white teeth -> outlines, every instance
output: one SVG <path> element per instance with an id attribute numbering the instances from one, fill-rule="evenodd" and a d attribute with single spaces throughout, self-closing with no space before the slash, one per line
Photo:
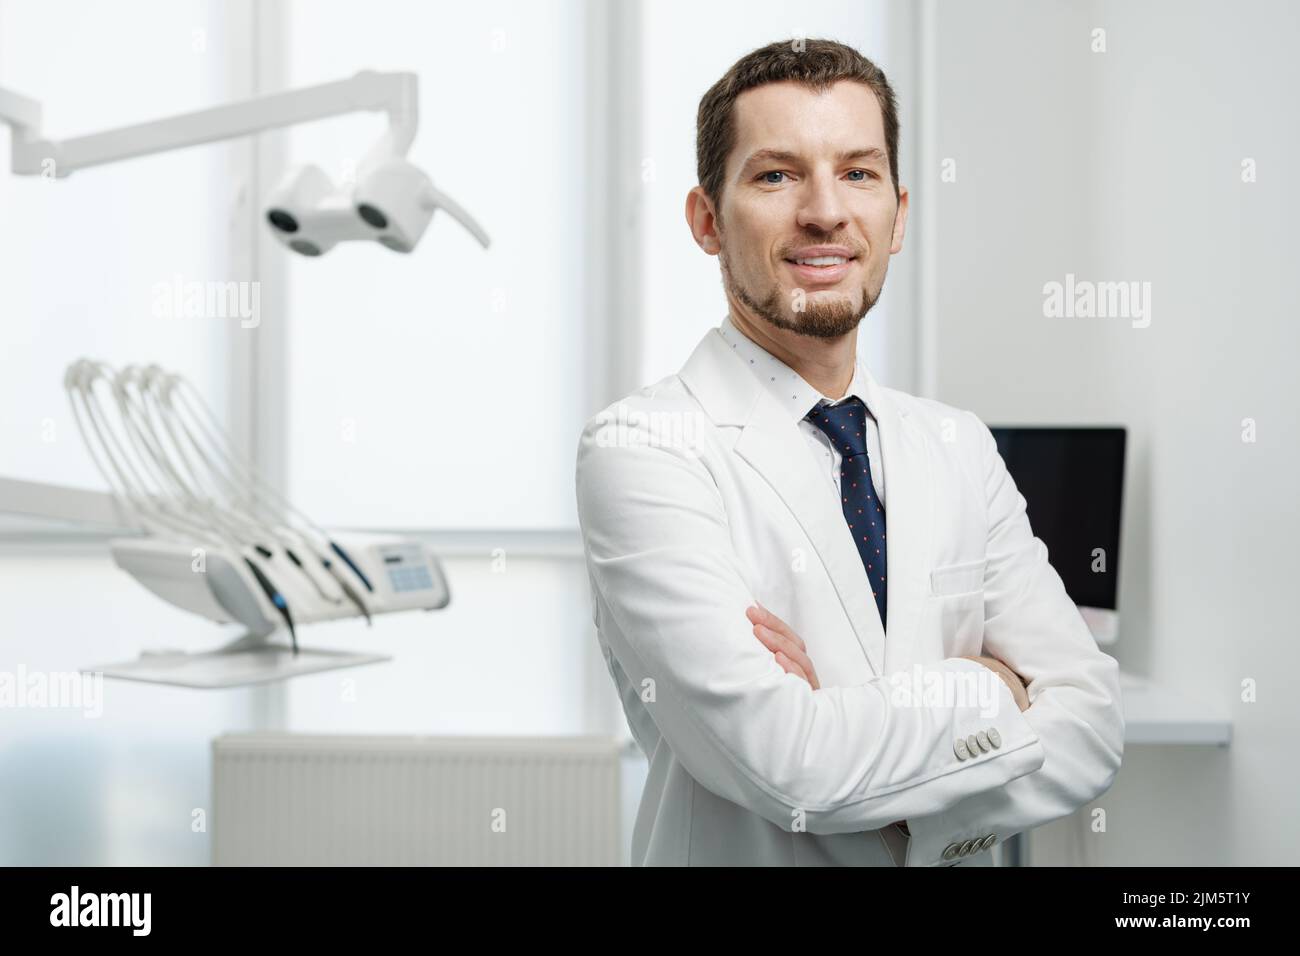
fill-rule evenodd
<path id="1" fill-rule="evenodd" d="M 846 257 L 838 256 L 819 256 L 810 258 L 798 259 L 795 260 L 798 264 L 820 266 L 845 264 L 848 260 Z"/>

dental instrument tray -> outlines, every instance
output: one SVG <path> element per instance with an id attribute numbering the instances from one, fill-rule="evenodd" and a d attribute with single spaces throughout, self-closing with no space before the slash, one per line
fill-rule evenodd
<path id="1" fill-rule="evenodd" d="M 414 610 L 437 610 L 449 605 L 450 590 L 438 558 L 421 541 L 400 535 L 327 531 L 307 517 L 240 460 L 219 422 L 189 382 L 156 366 L 115 368 L 83 358 L 68 367 L 64 380 L 78 430 L 121 510 L 140 533 L 110 542 L 113 561 L 154 594 L 173 605 L 218 623 L 240 625 L 242 636 L 208 652 L 146 652 L 137 660 L 90 669 L 113 677 L 193 687 L 231 687 L 391 659 L 381 654 L 300 648 L 298 630 L 306 624 Z M 289 643 L 270 639 L 287 632 Z"/>

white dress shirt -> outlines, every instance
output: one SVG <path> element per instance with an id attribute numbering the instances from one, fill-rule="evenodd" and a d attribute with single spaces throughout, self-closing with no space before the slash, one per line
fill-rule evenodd
<path id="1" fill-rule="evenodd" d="M 839 399 L 830 399 L 816 389 L 783 362 L 772 355 L 736 328 L 728 315 L 719 326 L 718 331 L 795 421 L 804 433 L 819 467 L 829 476 L 838 496 L 841 476 L 841 454 L 822 430 L 804 417 L 821 404 L 837 405 L 856 395 L 866 407 L 867 450 L 873 487 L 882 506 L 887 508 L 878 427 L 867 397 L 864 374 L 860 362 L 856 361 L 853 377 L 844 396 Z"/>

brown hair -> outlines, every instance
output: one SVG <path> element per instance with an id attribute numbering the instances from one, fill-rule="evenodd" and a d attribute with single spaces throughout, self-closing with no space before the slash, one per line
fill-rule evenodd
<path id="1" fill-rule="evenodd" d="M 897 163 L 899 124 L 895 95 L 882 70 L 852 47 L 832 40 L 808 39 L 774 42 L 747 54 L 735 63 L 703 96 L 698 107 L 696 148 L 698 181 L 715 206 L 719 206 L 724 183 L 726 160 L 735 144 L 734 101 L 744 91 L 769 83 L 794 80 L 820 93 L 839 80 L 862 82 L 874 91 L 881 108 L 889 166 L 897 199 L 900 193 Z"/>

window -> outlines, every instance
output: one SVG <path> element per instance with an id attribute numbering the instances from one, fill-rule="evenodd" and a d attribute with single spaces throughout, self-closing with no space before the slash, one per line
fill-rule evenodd
<path id="1" fill-rule="evenodd" d="M 361 18 L 354 4 L 289 3 L 288 87 L 347 77 L 362 68 L 416 71 L 420 78 L 420 128 L 409 157 L 481 222 L 493 240 L 486 251 L 454 221 L 436 213 L 422 244 L 409 256 L 355 244 L 314 260 L 292 257 L 287 263 L 288 486 L 292 500 L 322 523 L 363 527 L 552 529 L 577 527 L 572 483 L 577 437 L 586 417 L 590 367 L 584 347 L 584 287 L 591 264 L 583 223 L 586 179 L 584 3 L 515 1 L 490 5 L 371 2 Z M 363 155 L 383 127 L 382 117 L 361 116 L 301 126 L 291 132 L 290 161 L 319 163 L 336 179 Z"/>
<path id="2" fill-rule="evenodd" d="M 65 366 L 85 355 L 117 365 L 152 361 L 190 377 L 221 416 L 226 414 L 232 338 L 240 332 L 238 319 L 190 318 L 168 311 L 166 291 L 178 282 L 225 280 L 233 267 L 229 226 L 234 189 L 229 169 L 233 145 L 215 145 L 78 171 L 66 179 L 10 175 L 8 126 L 0 126 L 0 146 L 5 152 L 0 180 L 0 313 L 4 328 L 0 401 L 0 476 L 106 490 L 78 435 L 62 385 Z M 73 137 L 223 102 L 234 96 L 220 6 L 155 0 L 137 4 L 126 19 L 119 8 L 86 0 L 24 3 L 0 3 L 0 84 L 43 103 L 43 134 L 52 138 Z"/>

